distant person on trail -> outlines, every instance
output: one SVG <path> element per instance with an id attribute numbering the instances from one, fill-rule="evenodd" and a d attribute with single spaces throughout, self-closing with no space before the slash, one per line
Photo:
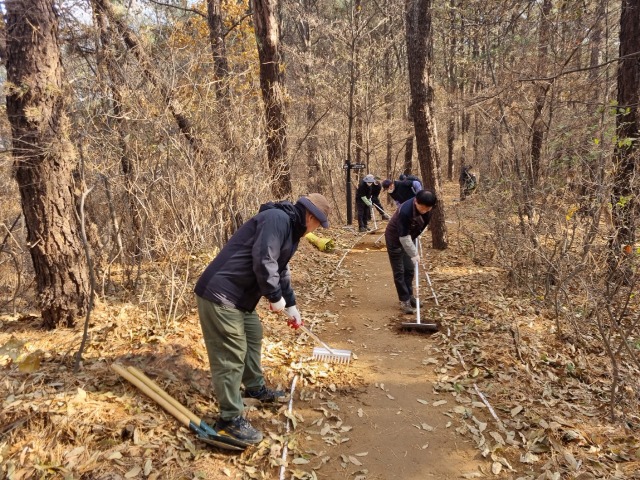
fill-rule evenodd
<path id="1" fill-rule="evenodd" d="M 274 402 L 285 395 L 283 391 L 269 389 L 265 384 L 261 363 L 263 328 L 255 309 L 261 297 L 266 297 L 270 303 L 270 310 L 276 312 L 284 311 L 292 328 L 297 329 L 303 324 L 292 286 L 288 264 L 295 252 L 302 237 L 322 226 L 327 229 L 330 209 L 327 199 L 317 192 L 300 198 L 295 204 L 285 201 L 262 204 L 258 213 L 239 228 L 200 276 L 195 286 L 198 313 L 208 355 L 215 394 L 219 403 L 219 417 L 215 426 L 217 432 L 251 444 L 259 443 L 264 436 L 242 416 L 244 408 L 240 385 L 245 387 L 244 396 L 263 402 Z"/>
<path id="2" fill-rule="evenodd" d="M 421 190 L 412 198 L 404 202 L 394 213 L 385 230 L 385 238 L 389 260 L 393 274 L 394 282 L 401 308 L 406 313 L 414 313 L 416 308 L 416 301 L 413 295 L 414 265 L 419 259 L 419 254 L 415 244 L 415 241 L 427 226 L 431 218 L 431 211 L 437 202 L 436 194 L 429 190 Z"/>
<path id="3" fill-rule="evenodd" d="M 415 197 L 418 190 L 414 190 L 414 181 L 406 179 L 404 180 L 396 180 L 394 181 L 387 179 L 382 182 L 382 187 L 394 201 L 398 207 L 411 198 Z"/>
<path id="4" fill-rule="evenodd" d="M 477 180 L 476 175 L 471 172 L 473 165 L 463 165 L 461 171 L 459 178 L 460 192 L 460 200 L 462 201 L 476 189 L 477 185 Z"/>
<path id="5" fill-rule="evenodd" d="M 373 185 L 375 180 L 373 174 L 367 174 L 360 182 L 356 190 L 355 198 L 358 222 L 359 232 L 367 232 L 368 228 L 367 224 L 371 214 L 372 203 Z"/>
<path id="6" fill-rule="evenodd" d="M 385 211 L 382 206 L 379 196 L 382 190 L 381 182 L 379 177 L 374 177 L 374 182 L 372 186 L 372 203 L 374 208 L 372 208 L 372 214 L 378 213 L 381 215 L 383 220 L 389 220 L 389 215 Z M 375 212 L 376 208 L 379 212 Z"/>

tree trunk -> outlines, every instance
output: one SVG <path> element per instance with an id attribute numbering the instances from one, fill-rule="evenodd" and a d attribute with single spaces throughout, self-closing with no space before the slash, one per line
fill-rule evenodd
<path id="1" fill-rule="evenodd" d="M 96 2 L 92 2 L 98 27 L 101 46 L 98 52 L 97 59 L 98 68 L 108 85 L 111 95 L 113 113 L 111 121 L 113 128 L 117 133 L 120 150 L 120 167 L 123 175 L 126 188 L 124 193 L 128 207 L 126 214 L 131 216 L 132 230 L 129 235 L 125 235 L 126 243 L 126 249 L 122 251 L 123 246 L 120 228 L 116 221 L 117 216 L 112 216 L 112 221 L 119 251 L 116 256 L 124 252 L 125 260 L 134 265 L 141 261 L 143 238 L 143 220 L 137 202 L 133 193 L 135 191 L 136 165 L 131 156 L 128 143 L 125 117 L 123 110 L 121 88 L 124 81 L 119 73 L 119 68 L 115 60 L 117 54 L 114 39 L 115 32 L 110 28 L 106 13 Z M 105 189 L 111 188 L 105 181 Z"/>
<path id="2" fill-rule="evenodd" d="M 266 142 L 268 163 L 274 179 L 273 192 L 276 198 L 284 198 L 292 193 L 292 188 L 290 174 L 290 167 L 286 159 L 287 141 L 287 127 L 285 111 L 284 81 L 282 61 L 282 55 L 280 49 L 280 32 L 278 8 L 278 0 L 254 0 L 254 11 L 253 17 L 260 64 L 260 84 L 265 107 L 266 125 Z"/>
<path id="3" fill-rule="evenodd" d="M 433 211 L 431 226 L 433 247 L 437 249 L 446 249 L 448 243 L 445 219 L 444 196 L 440 186 L 439 157 L 439 152 L 436 127 L 433 112 L 434 95 L 431 83 L 430 72 L 432 60 L 431 0 L 406 0 L 407 51 L 411 96 L 418 160 L 427 186 L 434 191 L 439 200 Z"/>
<path id="4" fill-rule="evenodd" d="M 616 118 L 617 142 L 614 151 L 615 172 L 612 196 L 613 214 L 613 221 L 615 229 L 612 245 L 615 254 L 619 254 L 621 249 L 626 245 L 633 246 L 635 240 L 638 211 L 638 201 L 636 197 L 640 183 L 637 177 L 640 170 L 640 149 L 638 145 L 640 132 L 640 0 L 623 0 L 620 22 L 620 62 L 618 66 L 618 94 L 617 98 L 618 114 Z"/>
<path id="5" fill-rule="evenodd" d="M 385 161 L 385 169 L 384 178 L 390 178 L 391 174 L 393 159 L 393 140 L 391 127 L 393 119 L 394 98 L 393 91 L 389 86 L 392 84 L 392 67 L 393 57 L 391 48 L 385 48 L 383 60 L 384 69 L 383 78 L 384 85 L 388 87 L 384 97 L 386 122 L 385 127 L 385 142 L 386 146 Z M 384 13 L 386 21 L 384 28 L 384 37 L 390 46 L 393 44 L 392 18 L 390 12 L 390 0 L 385 0 L 384 5 Z"/>
<path id="6" fill-rule="evenodd" d="M 224 144 L 224 149 L 228 151 L 234 150 L 235 145 L 232 137 L 230 120 L 231 100 L 229 85 L 229 68 L 226 50 L 226 45 L 224 37 L 224 26 L 223 22 L 221 0 L 207 0 L 207 21 L 209 32 L 209 36 L 214 64 L 215 86 L 216 98 L 219 104 L 218 112 L 221 119 L 220 125 L 221 129 L 221 134 Z"/>
<path id="7" fill-rule="evenodd" d="M 411 101 L 407 109 L 406 116 L 407 135 L 405 139 L 405 152 L 402 173 L 407 174 L 411 173 L 412 165 L 413 152 L 414 142 L 414 130 L 413 109 Z"/>
<path id="8" fill-rule="evenodd" d="M 7 111 L 12 130 L 14 167 L 27 229 L 27 239 L 35 271 L 40 307 L 45 327 L 53 328 L 59 325 L 73 326 L 77 317 L 84 314 L 88 305 L 89 275 L 80 240 L 78 218 L 74 209 L 76 198 L 74 194 L 73 174 L 77 154 L 69 138 L 69 127 L 64 108 L 63 85 L 63 72 L 57 36 L 58 23 L 53 0 L 10 0 L 5 3 L 7 24 L 7 81 L 13 88 L 7 90 Z"/>
<path id="9" fill-rule="evenodd" d="M 546 96 L 551 84 L 548 82 L 540 82 L 535 86 L 536 92 L 534 106 L 534 115 L 531 129 L 532 133 L 530 153 L 530 162 L 528 172 L 529 190 L 533 189 L 539 183 L 540 166 L 543 140 L 547 128 L 542 118 L 542 113 L 546 103 Z M 540 22 L 538 45 L 538 61 L 537 72 L 538 76 L 544 76 L 546 71 L 547 55 L 549 46 L 550 26 L 549 16 L 552 6 L 552 0 L 543 0 Z"/>
<path id="10" fill-rule="evenodd" d="M 232 158 L 237 158 L 238 148 L 234 139 L 231 119 L 232 115 L 232 102 L 229 84 L 229 65 L 226 51 L 225 30 L 223 21 L 221 0 L 207 0 L 207 20 L 210 42 L 214 64 L 215 88 L 218 105 L 218 115 L 220 119 L 220 126 L 223 149 L 230 154 Z M 239 212 L 237 193 L 235 184 L 223 186 L 227 191 L 220 192 L 222 197 L 227 199 L 226 205 L 221 214 L 223 222 L 224 237 L 228 240 L 243 223 L 243 217 Z M 220 163 L 227 163 L 227 155 L 220 159 Z"/>

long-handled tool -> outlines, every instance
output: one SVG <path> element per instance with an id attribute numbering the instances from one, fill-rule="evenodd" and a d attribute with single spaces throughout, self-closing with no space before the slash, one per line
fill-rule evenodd
<path id="1" fill-rule="evenodd" d="M 219 434 L 215 429 L 211 427 L 167 393 L 158 385 L 150 379 L 142 372 L 134 367 L 129 367 L 126 369 L 121 365 L 115 363 L 110 366 L 116 373 L 125 379 L 158 404 L 185 426 L 196 433 L 197 437 L 205 443 L 227 450 L 242 451 L 248 448 L 249 444 L 231 437 Z"/>
<path id="2" fill-rule="evenodd" d="M 419 266 L 419 262 L 417 260 L 415 263 L 415 278 L 416 300 L 416 322 L 402 322 L 401 329 L 406 331 L 408 330 L 420 332 L 430 333 L 438 331 L 438 325 L 435 323 L 421 323 L 420 318 L 420 310 L 419 287 L 419 271 L 418 273 Z M 418 246 L 417 239 L 416 241 L 416 249 Z"/>
<path id="3" fill-rule="evenodd" d="M 432 293 L 436 306 L 440 306 L 436 293 L 434 288 L 427 270 L 425 267 L 424 260 L 421 259 L 422 265 L 423 270 L 424 270 L 427 281 Z"/>
<path id="4" fill-rule="evenodd" d="M 373 206 L 375 206 L 381 213 L 383 220 L 385 216 L 388 217 L 390 216 L 381 208 L 376 204 L 372 202 Z"/>
<path id="5" fill-rule="evenodd" d="M 421 240 L 421 235 L 416 240 L 419 251 L 419 254 L 422 267 L 425 273 L 426 278 L 429 286 L 431 290 L 433 298 L 435 302 L 436 306 L 440 307 L 437 296 L 426 267 L 425 268 L 425 263 L 423 257 L 423 252 Z"/>
<path id="6" fill-rule="evenodd" d="M 333 363 L 350 363 L 351 357 L 352 355 L 350 350 L 344 350 L 334 349 L 330 347 L 325 343 L 314 333 L 303 324 L 299 327 L 323 347 L 315 347 L 312 354 L 312 357 L 317 360 Z"/>
<path id="7" fill-rule="evenodd" d="M 374 224 L 374 230 L 377 230 L 376 214 L 375 209 L 373 209 L 371 210 L 371 214 Z M 375 206 L 375 204 L 370 200 L 372 205 Z"/>
<path id="8" fill-rule="evenodd" d="M 298 328 L 299 328 L 308 335 L 315 340 L 319 344 L 323 347 L 315 347 L 312 354 L 312 358 L 321 361 L 333 363 L 350 363 L 352 354 L 350 350 L 344 350 L 334 349 L 330 347 L 324 342 L 313 332 L 302 323 Z M 292 327 L 295 321 L 293 318 L 288 318 L 287 323 Z M 282 313 L 286 315 L 286 313 L 283 309 Z"/>

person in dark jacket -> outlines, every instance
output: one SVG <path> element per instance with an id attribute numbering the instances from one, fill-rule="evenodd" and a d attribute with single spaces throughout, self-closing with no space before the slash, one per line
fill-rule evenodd
<path id="1" fill-rule="evenodd" d="M 460 199 L 463 200 L 474 191 L 477 186 L 477 180 L 476 175 L 471 172 L 472 166 L 470 165 L 463 165 L 459 178 L 460 194 Z"/>
<path id="2" fill-rule="evenodd" d="M 359 232 L 368 232 L 367 222 L 371 216 L 372 200 L 372 189 L 374 181 L 374 176 L 368 173 L 360 182 L 356 190 L 355 199 L 357 213 Z"/>
<path id="3" fill-rule="evenodd" d="M 383 220 L 389 220 L 389 216 L 383 208 L 379 197 L 382 190 L 382 186 L 379 178 L 374 176 L 374 181 L 371 190 L 372 194 L 371 201 L 373 205 L 372 214 L 376 214 L 375 210 L 377 209 L 381 216 Z"/>
<path id="4" fill-rule="evenodd" d="M 419 190 L 415 190 L 414 185 L 414 181 L 406 179 L 404 180 L 396 180 L 394 181 L 387 179 L 382 182 L 383 188 L 395 202 L 398 207 L 408 200 L 414 197 Z"/>
<path id="5" fill-rule="evenodd" d="M 431 211 L 437 202 L 436 194 L 429 190 L 421 190 L 412 198 L 404 202 L 396 211 L 387 225 L 385 232 L 385 238 L 389 260 L 391 265 L 395 286 L 402 310 L 406 313 L 415 313 L 416 303 L 413 295 L 414 265 L 419 259 L 419 254 L 415 241 L 427 226 L 431 218 Z"/>
<path id="6" fill-rule="evenodd" d="M 289 263 L 297 248 L 301 238 L 321 225 L 327 229 L 330 207 L 325 197 L 317 192 L 301 197 L 295 204 L 285 201 L 261 205 L 258 213 L 239 228 L 200 276 L 194 288 L 198 306 L 198 312 L 209 360 L 214 390 L 220 407 L 216 428 L 221 435 L 227 435 L 248 443 L 259 443 L 264 436 L 242 416 L 244 407 L 240 386 L 245 386 L 245 396 L 264 402 L 273 402 L 284 396 L 284 392 L 266 388 L 261 365 L 262 325 L 255 309 L 261 297 L 266 297 L 270 303 L 270 311 L 284 311 L 292 328 L 296 329 L 303 324 L 290 278 Z"/>

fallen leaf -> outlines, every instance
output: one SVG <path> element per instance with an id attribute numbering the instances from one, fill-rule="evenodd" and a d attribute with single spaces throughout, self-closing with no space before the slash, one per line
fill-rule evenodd
<path id="1" fill-rule="evenodd" d="M 133 478 L 138 476 L 142 470 L 140 466 L 135 466 L 125 474 L 125 478 Z"/>

